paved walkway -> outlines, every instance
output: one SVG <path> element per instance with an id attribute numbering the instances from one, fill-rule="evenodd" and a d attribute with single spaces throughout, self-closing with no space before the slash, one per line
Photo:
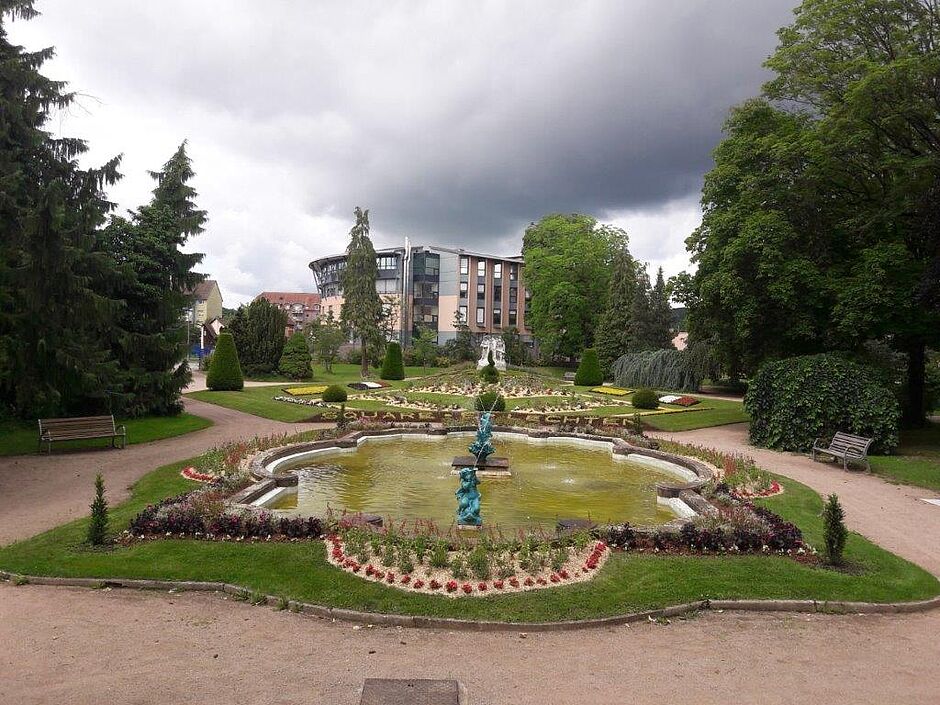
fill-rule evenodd
<path id="1" fill-rule="evenodd" d="M 125 450 L 55 451 L 51 454 L 0 457 L 0 545 L 31 536 L 87 513 L 93 494 L 94 477 L 98 472 L 104 476 L 109 503 L 115 504 L 126 498 L 131 484 L 152 470 L 166 464 L 195 456 L 224 441 L 261 435 L 296 432 L 325 425 L 289 423 L 273 421 L 191 399 L 185 399 L 186 411 L 212 420 L 215 425 L 203 430 L 168 439 L 129 446 Z"/>
<path id="2" fill-rule="evenodd" d="M 752 447 L 747 440 L 747 423 L 683 432 L 657 432 L 652 436 L 749 455 L 762 467 L 810 486 L 823 496 L 836 492 L 846 512 L 846 521 L 849 527 L 887 549 L 898 554 L 940 576 L 940 507 L 924 502 L 920 499 L 940 497 L 936 492 L 909 486 L 889 484 L 876 475 L 855 471 L 845 471 L 836 464 L 814 462 L 810 457 Z"/>

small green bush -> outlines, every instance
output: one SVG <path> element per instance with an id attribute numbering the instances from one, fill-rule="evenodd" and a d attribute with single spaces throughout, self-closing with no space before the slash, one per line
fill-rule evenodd
<path id="1" fill-rule="evenodd" d="M 505 398 L 498 391 L 487 391 L 476 397 L 474 407 L 478 411 L 485 411 L 504 412 L 506 408 Z"/>
<path id="2" fill-rule="evenodd" d="M 312 359 L 306 337 L 302 332 L 295 332 L 285 344 L 279 363 L 279 371 L 286 376 L 294 380 L 305 380 L 311 377 L 312 369 L 311 365 Z"/>
<path id="3" fill-rule="evenodd" d="M 596 386 L 603 383 L 603 374 L 596 351 L 593 347 L 584 350 L 580 363 L 575 375 L 574 384 L 578 386 Z"/>
<path id="4" fill-rule="evenodd" d="M 841 565 L 843 561 L 843 554 L 848 532 L 844 522 L 844 512 L 836 494 L 829 494 L 823 513 L 824 523 L 824 532 L 825 554 L 828 562 L 833 565 Z"/>
<path id="5" fill-rule="evenodd" d="M 104 484 L 102 475 L 100 473 L 96 475 L 95 484 L 95 497 L 91 505 L 91 520 L 88 527 L 87 537 L 88 543 L 94 546 L 99 546 L 104 545 L 107 541 L 107 534 L 109 522 L 107 501 L 104 496 Z"/>
<path id="6" fill-rule="evenodd" d="M 389 342 L 387 346 L 380 374 L 380 378 L 384 380 L 403 380 L 405 376 L 401 345 L 396 342 Z"/>
<path id="7" fill-rule="evenodd" d="M 830 439 L 838 430 L 874 439 L 872 453 L 891 452 L 898 444 L 899 405 L 895 395 L 874 369 L 833 353 L 828 353 L 791 358 L 765 363 L 751 380 L 744 401 L 744 408 L 751 417 L 750 440 L 756 445 L 787 451 L 808 451 L 817 438 Z"/>
<path id="8" fill-rule="evenodd" d="M 212 355 L 210 365 L 206 379 L 207 388 L 216 391 L 241 391 L 244 385 L 243 377 L 238 355 L 232 334 L 222 331 L 219 336 L 215 349 Z"/>
<path id="9" fill-rule="evenodd" d="M 655 390 L 648 388 L 642 388 L 635 391 L 631 399 L 631 403 L 635 408 L 644 409 L 655 409 L 659 407 L 658 396 Z"/>
<path id="10" fill-rule="evenodd" d="M 497 384 L 499 380 L 499 372 L 495 366 L 492 351 L 488 352 L 487 364 L 480 371 L 480 376 L 483 382 L 487 384 Z"/>
<path id="11" fill-rule="evenodd" d="M 330 385 L 324 391 L 321 397 L 324 402 L 343 402 L 347 401 L 348 395 L 346 390 L 343 386 L 337 385 Z"/>

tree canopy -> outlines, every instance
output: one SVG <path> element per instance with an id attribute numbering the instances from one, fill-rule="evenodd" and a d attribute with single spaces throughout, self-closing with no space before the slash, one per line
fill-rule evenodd
<path id="1" fill-rule="evenodd" d="M 342 274 L 343 303 L 339 321 L 349 335 L 360 340 L 362 349 L 361 360 L 361 376 L 368 376 L 370 349 L 385 345 L 382 330 L 385 313 L 382 300 L 376 291 L 375 283 L 378 275 L 376 256 L 370 237 L 369 211 L 356 206 L 355 211 L 356 222 L 350 232 L 350 241 L 347 251 L 346 266 Z"/>

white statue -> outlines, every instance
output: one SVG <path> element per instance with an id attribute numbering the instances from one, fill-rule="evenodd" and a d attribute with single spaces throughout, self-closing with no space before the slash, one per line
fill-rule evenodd
<path id="1" fill-rule="evenodd" d="M 488 364 L 488 357 L 490 352 L 492 352 L 495 367 L 501 371 L 506 371 L 507 362 L 505 352 L 505 345 L 501 337 L 496 335 L 485 335 L 482 340 L 481 345 L 481 358 L 478 360 L 477 369 L 481 369 Z"/>

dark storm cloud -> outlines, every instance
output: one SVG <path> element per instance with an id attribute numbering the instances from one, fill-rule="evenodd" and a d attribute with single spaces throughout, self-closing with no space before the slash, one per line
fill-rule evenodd
<path id="1" fill-rule="evenodd" d="M 120 118 L 92 108 L 93 142 L 128 154 L 126 188 L 145 195 L 144 164 L 135 162 L 135 150 L 166 154 L 173 142 L 189 136 L 214 229 L 207 242 L 227 249 L 216 261 L 246 288 L 273 285 L 274 272 L 306 250 L 314 255 L 342 248 L 353 205 L 370 207 L 378 240 L 397 241 L 402 237 L 499 250 L 530 221 L 552 211 L 584 211 L 600 216 L 658 208 L 695 197 L 729 107 L 756 93 L 766 76 L 760 65 L 776 44 L 775 29 L 789 21 L 794 0 L 637 0 L 630 2 L 441 2 L 329 3 L 240 1 L 133 3 L 103 0 L 90 4 L 48 0 L 32 37 L 60 47 L 56 73 L 121 112 Z"/>

